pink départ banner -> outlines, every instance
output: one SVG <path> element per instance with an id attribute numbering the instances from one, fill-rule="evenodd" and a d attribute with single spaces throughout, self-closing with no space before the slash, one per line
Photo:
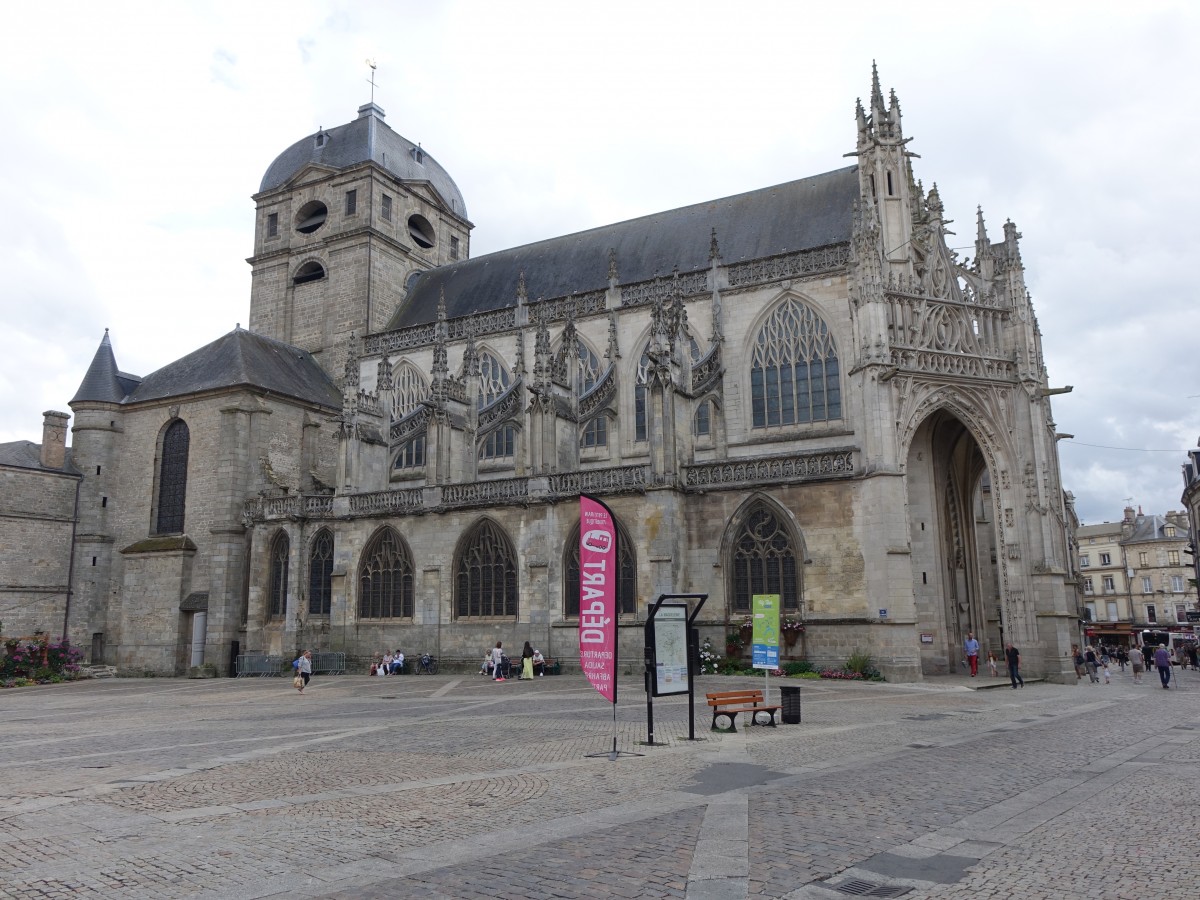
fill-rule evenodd
<path id="1" fill-rule="evenodd" d="M 612 514 L 604 503 L 586 495 L 580 495 L 580 569 L 579 638 L 581 668 L 594 688 L 611 703 L 616 703 L 616 580 L 618 575 L 617 534 Z"/>

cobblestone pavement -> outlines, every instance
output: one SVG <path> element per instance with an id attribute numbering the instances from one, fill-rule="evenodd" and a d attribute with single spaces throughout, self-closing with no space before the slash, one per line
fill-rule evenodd
<path id="1" fill-rule="evenodd" d="M 924 898 L 1191 898 L 1200 882 L 1200 673 L 1188 671 L 1171 691 L 1118 674 L 1111 685 L 1033 683 L 1015 692 L 1001 679 L 950 678 L 915 686 L 803 681 L 803 724 L 712 733 L 702 691 L 762 685 L 762 679 L 700 679 L 695 736 L 690 742 L 685 698 L 658 699 L 654 707 L 656 745 L 646 746 L 645 698 L 639 680 L 622 681 L 618 714 L 575 675 L 499 683 L 472 676 L 317 678 L 302 697 L 284 680 L 109 680 L 0 692 L 0 898 L 139 897 L 724 898 L 819 900 L 857 896 Z"/>

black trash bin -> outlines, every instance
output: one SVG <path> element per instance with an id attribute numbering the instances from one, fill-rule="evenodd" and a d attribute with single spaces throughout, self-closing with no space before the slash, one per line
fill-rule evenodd
<path id="1" fill-rule="evenodd" d="M 801 724 L 801 687 L 797 685 L 780 686 L 781 698 L 781 719 L 784 724 Z"/>

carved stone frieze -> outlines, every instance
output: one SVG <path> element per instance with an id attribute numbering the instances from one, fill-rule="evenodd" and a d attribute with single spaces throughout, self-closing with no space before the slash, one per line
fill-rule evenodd
<path id="1" fill-rule="evenodd" d="M 423 490 L 418 488 L 404 489 L 349 495 L 351 513 L 358 515 L 387 514 L 409 514 L 422 511 Z"/>
<path id="2" fill-rule="evenodd" d="M 672 300 L 678 290 L 680 296 L 689 296 L 708 293 L 708 269 L 679 275 L 674 278 L 659 278 L 621 286 L 621 305 L 627 307 L 648 305 L 656 302 L 665 304 Z"/>
<path id="3" fill-rule="evenodd" d="M 732 265 L 727 269 L 730 287 L 764 283 L 777 280 L 835 270 L 846 267 L 850 261 L 850 244 L 840 244 Z"/>
<path id="4" fill-rule="evenodd" d="M 751 484 L 791 482 L 853 476 L 855 472 L 854 449 L 841 449 L 783 456 L 730 461 L 689 466 L 684 471 L 684 484 L 689 488 L 737 486 Z"/>
<path id="5" fill-rule="evenodd" d="M 644 492 L 650 477 L 650 467 L 646 464 L 620 467 L 580 471 L 558 474 L 549 476 L 549 490 L 554 497 L 572 496 L 582 493 L 594 493 L 607 494 L 637 492 Z"/>
<path id="6" fill-rule="evenodd" d="M 329 495 L 304 495 L 293 494 L 279 497 L 258 497 L 247 500 L 243 506 L 243 520 L 248 523 L 299 518 L 328 518 L 332 516 L 333 497 Z"/>

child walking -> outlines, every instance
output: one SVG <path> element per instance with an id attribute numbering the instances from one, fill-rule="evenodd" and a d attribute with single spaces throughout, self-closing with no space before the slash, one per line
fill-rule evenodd
<path id="1" fill-rule="evenodd" d="M 987 661 L 990 677 L 998 677 L 997 661 L 993 652 L 989 652 Z"/>

